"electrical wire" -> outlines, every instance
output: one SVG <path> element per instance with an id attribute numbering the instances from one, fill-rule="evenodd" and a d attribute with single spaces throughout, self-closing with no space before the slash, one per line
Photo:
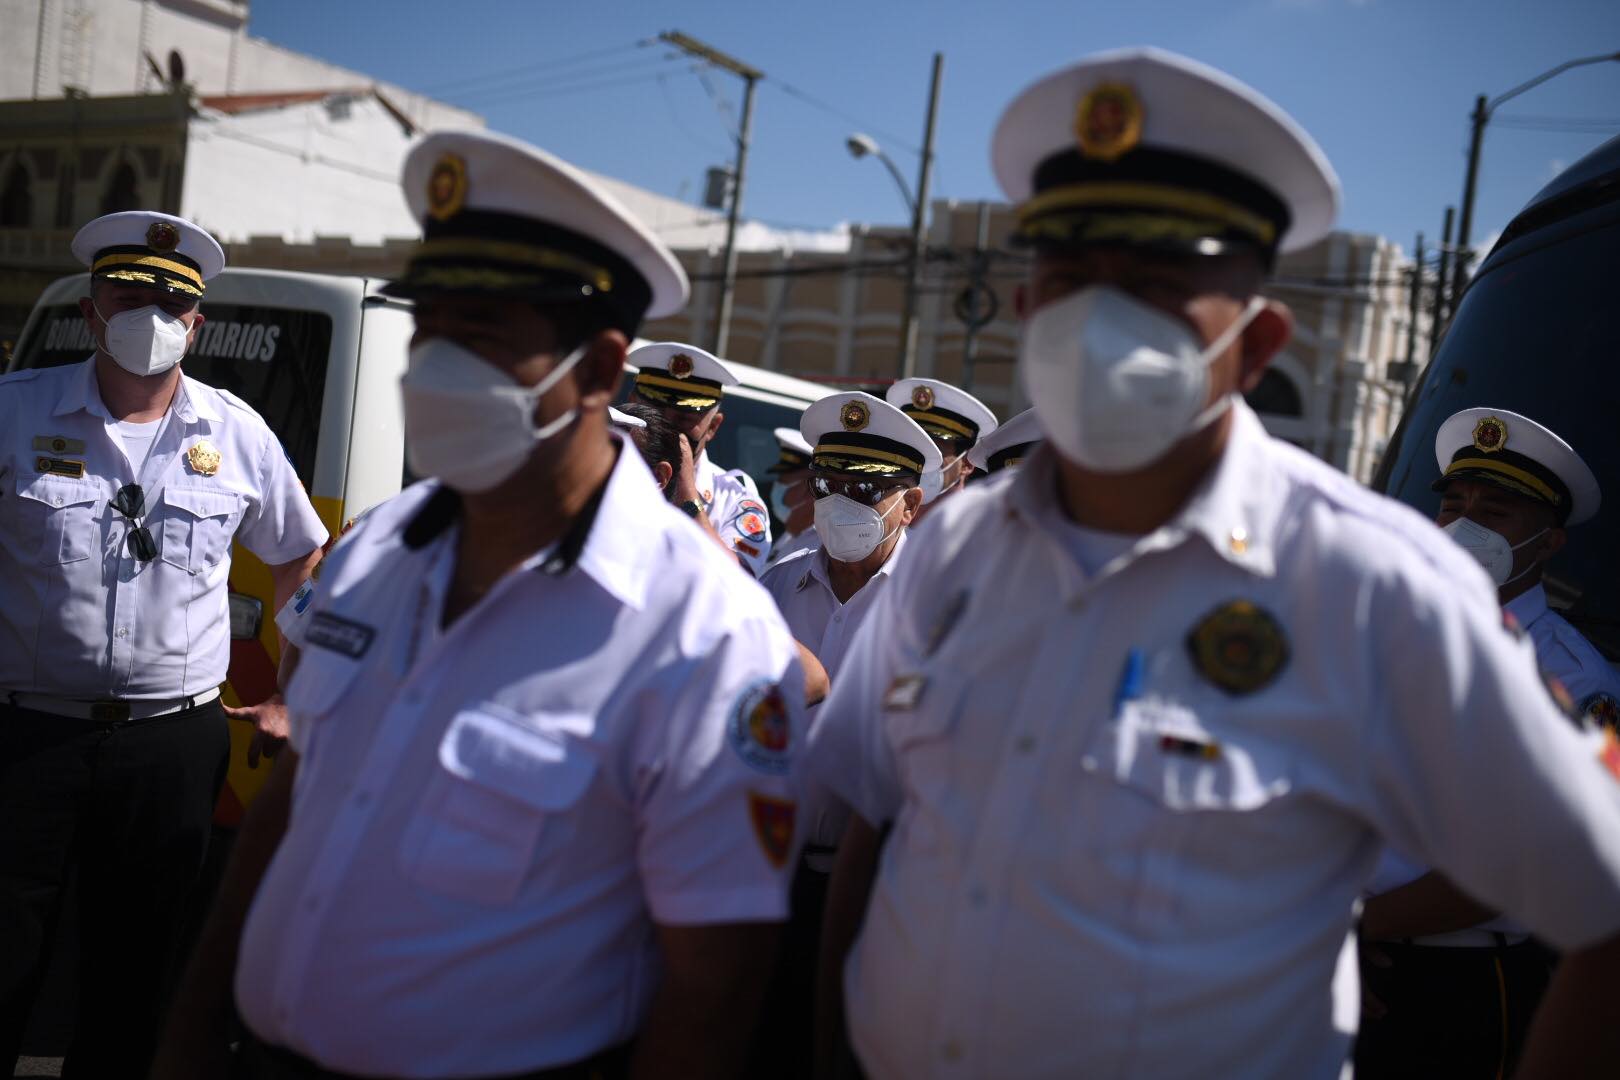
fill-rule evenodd
<path id="1" fill-rule="evenodd" d="M 516 76 L 536 74 L 542 72 L 556 72 L 591 60 L 624 53 L 628 50 L 644 48 L 657 44 L 656 39 L 644 39 L 625 45 L 618 45 L 596 49 L 566 57 L 536 60 L 517 67 L 460 78 L 424 87 L 416 92 L 433 95 L 454 89 L 460 91 L 469 86 L 489 82 L 499 82 Z"/>
<path id="2" fill-rule="evenodd" d="M 656 71 L 627 77 L 577 85 L 568 85 L 528 90 L 484 100 L 478 103 L 480 108 L 522 100 L 548 99 L 586 92 L 594 92 L 656 82 L 665 73 Z"/>
<path id="3" fill-rule="evenodd" d="M 767 81 L 766 85 L 774 86 L 786 94 L 813 108 L 855 125 L 859 130 L 882 138 L 886 150 L 901 150 L 914 156 L 920 155 L 921 151 L 918 146 L 899 136 L 880 128 L 870 126 L 861 118 L 812 95 L 785 81 L 777 79 Z"/>
<path id="4" fill-rule="evenodd" d="M 637 73 L 645 75 L 668 74 L 674 69 L 670 65 L 682 59 L 677 53 L 649 61 L 644 57 L 630 61 L 553 77 L 549 76 L 523 83 L 477 91 L 455 99 L 458 104 L 479 105 L 529 96 L 544 96 L 554 91 L 595 84 L 604 80 L 616 80 Z"/>

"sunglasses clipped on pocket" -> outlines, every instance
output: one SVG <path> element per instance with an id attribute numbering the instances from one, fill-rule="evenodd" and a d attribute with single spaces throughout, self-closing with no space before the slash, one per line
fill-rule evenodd
<path id="1" fill-rule="evenodd" d="M 143 488 L 137 483 L 130 483 L 119 489 L 110 503 L 111 507 L 130 522 L 131 527 L 127 534 L 127 547 L 130 554 L 140 562 L 149 562 L 157 556 L 157 549 L 149 529 L 138 522 L 145 512 Z"/>

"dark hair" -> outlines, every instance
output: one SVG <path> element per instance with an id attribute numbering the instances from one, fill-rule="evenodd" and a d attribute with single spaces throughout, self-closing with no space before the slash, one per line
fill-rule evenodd
<path id="1" fill-rule="evenodd" d="M 667 462 L 671 468 L 671 477 L 664 489 L 665 499 L 671 499 L 681 460 L 680 439 L 686 437 L 666 419 L 660 409 L 648 404 L 632 401 L 615 406 L 620 412 L 645 422 L 645 428 L 631 429 L 629 433 L 649 470 L 655 470 L 656 463 Z"/>

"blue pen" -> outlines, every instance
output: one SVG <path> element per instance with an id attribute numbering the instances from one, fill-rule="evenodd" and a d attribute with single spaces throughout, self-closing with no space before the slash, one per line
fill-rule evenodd
<path id="1" fill-rule="evenodd" d="M 1133 647 L 1127 654 L 1113 704 L 1113 716 L 1117 719 L 1126 703 L 1136 699 L 1141 695 L 1144 672 L 1144 657 L 1141 649 Z"/>

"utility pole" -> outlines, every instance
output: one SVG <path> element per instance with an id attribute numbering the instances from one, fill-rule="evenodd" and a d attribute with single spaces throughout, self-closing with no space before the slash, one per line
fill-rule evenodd
<path id="1" fill-rule="evenodd" d="M 1434 301 L 1431 319 L 1429 355 L 1433 359 L 1444 323 L 1449 316 L 1445 302 L 1448 283 L 1448 270 L 1451 262 L 1454 207 L 1447 207 L 1445 212 Z"/>
<path id="2" fill-rule="evenodd" d="M 1475 107 L 1471 117 L 1471 137 L 1457 242 L 1457 250 L 1450 293 L 1454 297 L 1460 297 L 1465 282 L 1470 260 L 1468 251 L 1474 207 L 1480 154 L 1485 126 L 1489 116 L 1489 109 L 1486 97 L 1480 94 L 1476 99 Z"/>
<path id="3" fill-rule="evenodd" d="M 981 200 L 977 206 L 975 247 L 971 257 L 970 278 L 967 295 L 977 298 L 980 290 L 985 289 L 984 278 L 988 261 L 989 203 Z M 971 316 L 964 319 L 964 337 L 963 390 L 971 392 L 974 382 L 977 359 L 978 331 L 987 319 L 980 317 L 985 314 L 993 319 L 995 309 L 992 305 L 986 314 L 974 310 L 965 313 L 959 310 L 957 314 Z"/>
<path id="4" fill-rule="evenodd" d="M 764 73 L 676 30 L 659 34 L 659 39 L 693 56 L 740 76 L 745 85 L 740 126 L 737 138 L 737 152 L 731 186 L 723 264 L 723 274 L 708 351 L 723 358 L 728 348 L 729 326 L 733 306 L 737 267 L 736 234 L 743 193 L 747 155 L 751 133 L 754 93 L 757 83 L 765 77 Z"/>
<path id="5" fill-rule="evenodd" d="M 926 220 L 933 164 L 936 123 L 943 65 L 943 53 L 934 53 L 931 80 L 918 182 L 913 209 L 911 248 L 901 322 L 899 378 L 909 378 L 915 374 L 917 335 L 917 305 L 924 263 Z"/>
<path id="6" fill-rule="evenodd" d="M 1406 339 L 1405 380 L 1408 389 L 1416 379 L 1415 356 L 1417 333 L 1417 326 L 1421 308 L 1421 297 L 1423 281 L 1424 239 L 1423 232 L 1418 232 L 1416 238 L 1413 265 L 1408 324 Z"/>

